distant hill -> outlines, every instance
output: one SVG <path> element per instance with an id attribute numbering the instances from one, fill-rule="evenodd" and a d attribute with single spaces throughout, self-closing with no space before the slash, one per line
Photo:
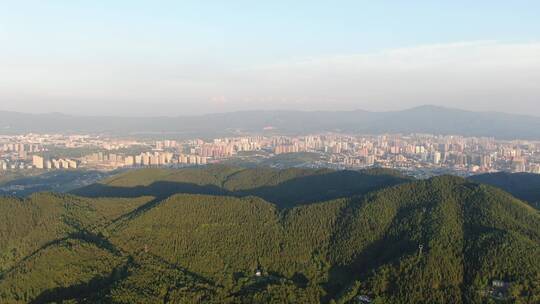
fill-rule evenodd
<path id="1" fill-rule="evenodd" d="M 212 166 L 204 169 L 164 170 L 141 170 L 118 175 L 102 182 L 104 193 L 94 192 L 99 188 L 85 188 L 93 197 L 40 193 L 24 199 L 0 198 L 0 303 L 354 303 L 358 303 L 356 296 L 364 295 L 379 303 L 539 303 L 540 296 L 540 213 L 502 190 L 457 177 L 443 176 L 413 182 L 387 171 L 276 170 L 264 168 L 244 169 L 220 166 Z M 508 286 L 491 293 L 493 280 L 507 282 Z M 158 182 L 167 182 L 177 186 L 168 188 L 152 188 Z M 96 197 L 110 194 L 130 196 L 126 198 Z M 319 203 L 299 204 L 314 199 Z M 384 186 L 381 180 L 395 182 Z M 202 193 L 201 189 L 217 193 Z M 136 192 L 122 192 L 130 188 Z"/>
<path id="2" fill-rule="evenodd" d="M 263 167 L 251 168 L 245 168 L 217 165 L 200 168 L 168 169 L 143 169 L 130 171 L 117 175 L 98 183 L 71 191 L 76 195 L 92 197 L 134 197 L 149 195 L 161 198 L 165 198 L 178 193 L 242 196 L 257 196 L 275 204 L 281 208 L 289 208 L 298 205 L 363 194 L 397 184 L 411 181 L 411 178 L 403 176 L 398 171 L 379 169 L 356 171 L 338 171 L 327 169 L 309 169 L 293 168 L 280 170 Z"/>
<path id="3" fill-rule="evenodd" d="M 483 174 L 470 177 L 469 179 L 478 182 L 491 185 L 502 189 L 510 193 L 516 197 L 529 203 L 534 207 L 540 210 L 540 175 L 528 173 L 514 173 L 498 172 L 500 173 Z"/>
<path id="4" fill-rule="evenodd" d="M 371 134 L 386 133 L 411 133 L 454 134 L 470 136 L 490 136 L 506 139 L 540 139 L 540 117 L 507 114 L 491 112 L 475 112 L 431 106 L 422 106 L 407 110 L 387 112 L 349 111 L 314 111 L 310 112 L 298 111 L 251 111 L 179 117 L 104 117 L 74 116 L 55 113 L 47 114 L 27 114 L 12 112 L 0 112 L 0 133 L 43 132 L 84 132 L 89 133 L 104 132 L 113 134 L 178 137 L 216 136 L 247 133 L 267 133 L 296 134 L 331 131 L 351 132 Z"/>

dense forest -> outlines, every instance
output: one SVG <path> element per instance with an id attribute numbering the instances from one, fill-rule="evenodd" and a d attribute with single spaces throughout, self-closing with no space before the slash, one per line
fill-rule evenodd
<path id="1" fill-rule="evenodd" d="M 508 192 L 514 196 L 529 203 L 535 208 L 540 209 L 540 175 L 529 173 L 518 173 L 496 172 L 498 173 L 493 173 L 477 175 L 470 177 L 469 179 L 476 182 L 488 184 L 502 189 Z"/>
<path id="2" fill-rule="evenodd" d="M 444 176 L 417 181 L 388 170 L 346 171 L 295 169 L 241 168 L 209 165 L 205 168 L 174 169 L 148 169 L 126 172 L 68 194 L 38 193 L 23 199 L 6 197 L 0 199 L 0 303 L 403 303 L 540 303 L 540 213 L 528 204 L 495 187 L 452 176 Z"/>

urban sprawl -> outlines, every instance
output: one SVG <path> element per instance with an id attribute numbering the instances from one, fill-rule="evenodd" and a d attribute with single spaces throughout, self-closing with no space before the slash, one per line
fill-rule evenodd
<path id="1" fill-rule="evenodd" d="M 364 135 L 318 134 L 303 136 L 250 136 L 219 138 L 211 140 L 194 139 L 190 140 L 168 140 L 150 141 L 87 135 L 27 134 L 15 136 L 0 136 L 0 171 L 26 170 L 82 169 L 103 170 L 113 170 L 121 168 L 152 167 L 179 167 L 219 163 L 248 157 L 263 159 L 271 159 L 285 154 L 293 156 L 300 153 L 318 156 L 299 165 L 313 167 L 354 168 L 383 167 L 409 171 L 413 174 L 420 172 L 450 173 L 464 175 L 501 171 L 540 173 L 540 141 L 525 141 L 521 140 L 505 141 L 481 137 L 443 136 L 424 134 L 396 135 Z"/>

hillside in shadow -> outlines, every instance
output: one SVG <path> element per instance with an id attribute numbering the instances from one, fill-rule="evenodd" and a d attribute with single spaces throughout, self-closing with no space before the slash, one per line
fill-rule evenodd
<path id="1" fill-rule="evenodd" d="M 152 196 L 158 199 L 164 199 L 175 194 L 190 194 L 225 195 L 241 197 L 250 196 L 257 196 L 282 208 L 288 208 L 304 204 L 363 194 L 410 181 L 411 179 L 397 174 L 393 171 L 387 170 L 343 171 L 297 169 L 293 170 L 253 169 L 246 169 L 234 172 L 217 180 L 215 178 L 209 179 L 200 178 L 201 173 L 211 169 L 201 168 L 190 182 L 189 175 L 185 175 L 184 169 L 179 169 L 182 179 L 175 175 L 156 174 L 155 170 L 148 171 L 158 177 L 146 185 L 130 185 L 120 186 L 114 183 L 98 183 L 72 191 L 72 194 L 87 197 L 129 197 Z M 128 173 L 130 180 L 134 180 L 133 175 L 148 181 L 145 170 L 140 170 Z M 111 179 L 116 182 L 123 177 Z"/>
<path id="2" fill-rule="evenodd" d="M 496 173 L 483 174 L 470 177 L 469 179 L 476 182 L 490 185 L 504 190 L 510 193 L 514 196 L 522 200 L 527 202 L 536 209 L 540 209 L 540 174 L 524 173 L 516 173 L 498 172 Z"/>
<path id="3" fill-rule="evenodd" d="M 540 237 L 540 213 L 502 190 L 458 177 L 444 176 L 409 182 L 386 171 L 276 170 L 221 170 L 205 169 L 154 171 L 151 179 L 145 170 L 127 173 L 86 189 L 90 195 L 106 194 L 124 196 L 115 198 L 85 198 L 64 194 L 40 193 L 26 198 L 0 197 L 0 303 L 355 303 L 359 295 L 367 295 L 377 303 L 495 303 L 489 292 L 494 280 L 507 281 L 511 288 L 500 292 L 501 303 L 539 303 Z M 314 200 L 343 196 L 342 198 L 308 204 Z M 402 183 L 386 188 L 391 181 Z M 226 195 L 209 195 L 205 193 L 219 192 Z M 280 210 L 278 206 L 298 206 Z M 276 202 L 270 203 L 254 194 Z"/>

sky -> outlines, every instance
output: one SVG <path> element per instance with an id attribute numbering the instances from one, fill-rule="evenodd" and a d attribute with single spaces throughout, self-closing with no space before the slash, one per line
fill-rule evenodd
<path id="1" fill-rule="evenodd" d="M 449 1 L 360 1 L 280 1 L 214 1 L 104 0 L 84 1 L 62 0 L 0 0 L 0 110 L 40 113 L 51 112 L 85 115 L 149 116 L 160 115 L 176 116 L 244 110 L 352 110 L 391 111 L 429 104 L 478 111 L 495 111 L 540 116 L 540 1 L 501 0 Z"/>

